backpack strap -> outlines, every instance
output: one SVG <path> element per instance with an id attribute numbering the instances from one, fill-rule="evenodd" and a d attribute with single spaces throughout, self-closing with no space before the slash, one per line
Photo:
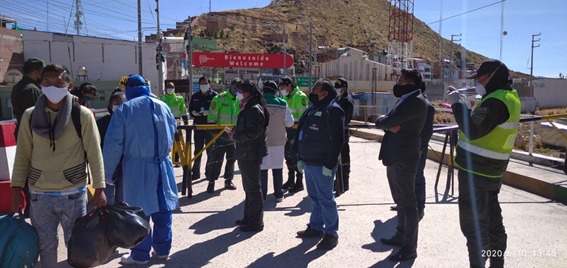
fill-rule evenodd
<path id="1" fill-rule="evenodd" d="M 80 104 L 76 103 L 78 102 L 73 102 L 72 108 L 71 111 L 71 119 L 77 134 L 81 141 L 82 143 L 82 134 L 80 116 Z"/>

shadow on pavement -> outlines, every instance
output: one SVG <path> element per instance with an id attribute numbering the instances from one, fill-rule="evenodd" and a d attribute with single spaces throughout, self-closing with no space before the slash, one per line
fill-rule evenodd
<path id="1" fill-rule="evenodd" d="M 235 221 L 243 218 L 244 204 L 244 200 L 235 206 L 224 211 L 219 211 L 203 219 L 196 222 L 187 229 L 193 229 L 195 234 L 204 234 L 214 230 L 221 229 L 225 229 L 229 228 L 236 227 Z"/>
<path id="2" fill-rule="evenodd" d="M 253 268 L 259 268 L 268 267 L 272 268 L 283 267 L 307 267 L 310 262 L 324 255 L 327 251 L 313 249 L 314 247 L 319 241 L 319 239 L 304 239 L 301 243 L 295 247 L 291 248 L 284 252 L 276 256 L 275 257 L 274 252 L 268 253 L 261 257 L 257 260 L 249 265 L 248 267 Z M 314 250 L 309 251 L 310 249 Z"/>
<path id="3" fill-rule="evenodd" d="M 372 238 L 374 238 L 375 242 L 368 244 L 362 246 L 363 249 L 371 250 L 373 252 L 385 252 L 391 250 L 392 246 L 385 245 L 380 242 L 380 238 L 390 238 L 395 234 L 396 230 L 397 220 L 397 216 L 395 216 L 382 223 L 382 220 L 375 220 L 375 226 L 371 234 Z"/>
<path id="4" fill-rule="evenodd" d="M 232 232 L 221 235 L 215 238 L 201 243 L 195 244 L 188 248 L 175 253 L 170 256 L 169 263 L 183 264 L 181 267 L 202 267 L 210 263 L 210 261 L 216 257 L 228 252 L 228 248 L 251 237 L 255 234 L 253 233 L 247 233 L 241 232 L 235 228 Z M 220 263 L 214 266 L 221 267 Z"/>
<path id="5" fill-rule="evenodd" d="M 398 263 L 394 262 L 388 260 L 388 258 L 387 256 L 386 258 L 373 265 L 369 267 L 376 268 L 394 268 L 392 267 L 399 268 L 406 268 L 413 267 L 413 265 L 415 261 L 415 259 Z M 398 264 L 397 266 L 395 265 Z"/>
<path id="6" fill-rule="evenodd" d="M 297 216 L 301 216 L 305 214 L 306 213 L 311 212 L 311 201 L 308 196 L 306 196 L 294 207 L 287 207 L 277 208 L 277 207 L 273 210 L 289 210 L 289 212 L 284 214 L 284 215 L 293 217 Z"/>
<path id="7" fill-rule="evenodd" d="M 397 216 L 395 216 L 384 222 L 380 220 L 375 220 L 375 227 L 371 234 L 375 241 L 374 243 L 363 245 L 362 248 L 370 250 L 374 252 L 386 252 L 392 249 L 395 249 L 391 252 L 397 252 L 398 247 L 394 247 L 387 245 L 382 244 L 380 241 L 381 238 L 390 238 L 395 234 L 396 230 L 397 220 Z M 405 261 L 400 263 L 396 266 L 397 263 L 389 260 L 389 256 L 371 266 L 377 268 L 389 268 L 398 267 L 396 268 L 412 267 L 415 261 L 415 259 L 409 261 Z"/>

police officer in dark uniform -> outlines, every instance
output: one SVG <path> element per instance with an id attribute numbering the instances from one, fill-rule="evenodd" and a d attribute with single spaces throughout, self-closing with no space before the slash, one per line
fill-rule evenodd
<path id="1" fill-rule="evenodd" d="M 190 114 L 193 119 L 193 124 L 208 124 L 207 117 L 212 99 L 218 94 L 207 87 L 208 85 L 208 79 L 204 76 L 199 79 L 199 85 L 203 84 L 203 89 L 192 95 L 189 107 Z M 195 146 L 194 155 L 196 155 L 207 143 L 211 141 L 212 137 L 211 133 L 205 130 L 194 130 L 194 140 Z M 192 179 L 196 180 L 196 179 L 200 178 L 201 155 L 195 159 L 192 169 Z M 207 151 L 207 156 L 209 156 L 210 148 Z"/>
<path id="2" fill-rule="evenodd" d="M 350 161 L 350 155 L 349 138 L 350 134 L 349 130 L 346 126 L 350 123 L 353 113 L 353 99 L 350 93 L 348 93 L 348 84 L 347 80 L 343 78 L 339 78 L 339 79 L 335 81 L 335 89 L 337 93 L 337 99 L 336 101 L 343 110 L 345 114 L 345 127 L 346 136 L 345 141 L 342 148 L 340 158 L 341 160 L 338 166 L 337 176 L 335 183 L 335 196 L 338 197 L 343 193 L 349 190 Z"/>

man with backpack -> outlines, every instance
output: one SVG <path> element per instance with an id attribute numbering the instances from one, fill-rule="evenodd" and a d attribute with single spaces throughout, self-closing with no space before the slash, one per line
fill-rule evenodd
<path id="1" fill-rule="evenodd" d="M 93 185 L 95 189 L 94 198 L 95 207 L 106 206 L 106 198 L 103 191 L 105 187 L 100 139 L 92 111 L 78 105 L 68 91 L 72 86 L 70 72 L 62 65 L 48 65 L 43 69 L 41 87 L 43 93 L 32 108 L 27 109 L 22 116 L 11 184 L 13 189 L 12 211 L 18 211 L 24 208 L 23 187 L 27 180 L 31 195 L 31 221 L 38 234 L 40 258 L 43 267 L 50 267 L 57 264 L 57 228 L 60 223 L 63 229 L 66 245 L 71 235 L 72 228 L 77 218 L 86 214 L 87 196 L 86 191 L 87 183 L 86 162 L 91 166 Z"/>

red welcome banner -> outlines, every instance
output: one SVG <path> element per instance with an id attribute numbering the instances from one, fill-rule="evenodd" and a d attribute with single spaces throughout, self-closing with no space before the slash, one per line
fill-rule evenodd
<path id="1" fill-rule="evenodd" d="M 275 68 L 284 68 L 284 56 L 286 68 L 290 68 L 293 64 L 293 59 L 290 54 L 268 54 L 246 53 L 227 53 L 205 52 L 193 52 L 193 65 L 196 67 L 225 67 L 248 68 L 266 68 L 270 69 Z"/>

